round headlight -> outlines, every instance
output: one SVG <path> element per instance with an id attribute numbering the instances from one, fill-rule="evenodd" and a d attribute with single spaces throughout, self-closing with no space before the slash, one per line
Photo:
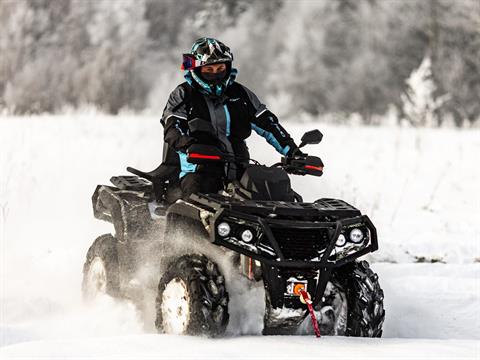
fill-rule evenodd
<path id="1" fill-rule="evenodd" d="M 351 242 L 358 244 L 359 243 L 363 240 L 364 236 L 363 232 L 360 229 L 356 228 L 350 232 L 350 238 Z"/>
<path id="2" fill-rule="evenodd" d="M 220 236 L 225 237 L 229 235 L 231 230 L 229 223 L 223 222 L 217 226 L 217 231 Z"/>
<path id="3" fill-rule="evenodd" d="M 251 230 L 247 229 L 241 233 L 241 239 L 245 242 L 251 242 L 253 240 L 254 236 Z"/>
<path id="4" fill-rule="evenodd" d="M 341 233 L 337 239 L 336 244 L 336 246 L 341 247 L 343 247 L 346 243 L 347 240 L 346 239 L 344 235 L 342 234 Z"/>

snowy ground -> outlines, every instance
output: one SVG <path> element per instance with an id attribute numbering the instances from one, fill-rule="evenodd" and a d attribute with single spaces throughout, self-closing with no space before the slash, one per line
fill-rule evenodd
<path id="1" fill-rule="evenodd" d="M 97 183 L 107 183 L 111 175 L 123 174 L 127 164 L 146 170 L 155 167 L 161 156 L 161 130 L 157 119 L 146 117 L 107 117 L 93 114 L 52 117 L 0 118 L 0 189 L 1 283 L 0 358 L 76 358 L 91 357 L 114 358 L 173 358 L 237 358 L 247 356 L 238 349 L 251 349 L 251 357 L 309 357 L 335 355 L 339 357 L 479 357 L 480 321 L 478 309 L 480 305 L 480 172 L 477 166 L 480 149 L 480 132 L 476 130 L 374 128 L 319 126 L 325 136 L 322 144 L 307 148 L 310 153 L 320 155 L 326 164 L 323 178 L 294 178 L 294 186 L 308 200 L 324 197 L 339 197 L 357 206 L 370 216 L 379 229 L 380 250 L 370 258 L 385 290 L 385 307 L 387 312 L 383 339 L 307 338 L 259 337 L 261 316 L 245 319 L 247 324 L 222 340 L 195 339 L 151 334 L 149 327 L 142 323 L 131 304 L 115 302 L 108 298 L 100 299 L 94 306 L 86 307 L 80 301 L 81 270 L 86 250 L 97 235 L 111 231 L 109 225 L 93 219 L 90 198 Z M 274 163 L 279 157 L 261 140 L 253 136 L 250 145 L 252 157 L 267 163 Z M 297 139 L 315 124 L 287 124 L 285 125 Z M 417 264 L 418 259 L 443 262 Z"/>

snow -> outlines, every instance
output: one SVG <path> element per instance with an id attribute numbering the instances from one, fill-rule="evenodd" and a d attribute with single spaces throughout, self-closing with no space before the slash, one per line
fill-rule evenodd
<path id="1" fill-rule="evenodd" d="M 233 288 L 231 304 L 235 307 L 255 307 L 255 316 L 237 312 L 232 318 L 238 328 L 223 339 L 210 339 L 157 335 L 129 302 L 117 302 L 105 296 L 89 307 L 82 303 L 80 297 L 81 272 L 86 251 L 95 237 L 112 231 L 110 225 L 93 219 L 90 198 L 97 184 L 107 184 L 110 176 L 124 174 L 126 165 L 148 170 L 156 167 L 161 158 L 162 139 L 158 118 L 127 115 L 112 117 L 92 112 L 83 115 L 41 116 L 17 118 L 0 117 L 0 192 L 1 280 L 0 358 L 196 358 L 245 358 L 244 348 L 255 358 L 317 357 L 321 356 L 391 358 L 411 357 L 426 358 L 479 357 L 480 323 L 478 308 L 480 304 L 480 211 L 478 186 L 480 175 L 476 157 L 480 150 L 480 134 L 478 130 L 400 128 L 396 127 L 347 127 L 310 123 L 283 123 L 297 140 L 304 131 L 317 127 L 325 134 L 321 145 L 305 148 L 309 153 L 321 156 L 325 164 L 324 177 L 294 177 L 294 186 L 309 202 L 321 197 L 338 197 L 356 206 L 371 217 L 379 232 L 380 251 L 366 257 L 378 273 L 385 292 L 386 316 L 383 339 L 291 337 L 260 337 L 261 317 L 258 313 L 262 292 L 254 289 L 246 294 Z M 253 134 L 248 143 L 253 158 L 268 164 L 278 161 L 278 156 L 262 139 Z M 418 260 L 437 263 L 413 263 Z"/>
<path id="2" fill-rule="evenodd" d="M 330 357 L 336 359 L 382 359 L 386 358 L 399 359 L 411 358 L 420 359 L 459 359 L 473 358 L 478 352 L 478 343 L 466 340 L 390 339 L 369 339 L 333 337 L 317 339 L 313 337 L 255 337 L 251 336 L 221 339 L 211 339 L 165 335 L 153 335 L 149 334 L 82 340 L 78 339 L 28 343 L 3 348 L 3 356 L 10 359 L 21 358 L 28 354 L 35 354 L 35 358 L 62 359 L 69 357 L 77 359 L 93 358 L 100 359 L 245 359 L 317 359 Z"/>
<path id="3" fill-rule="evenodd" d="M 480 314 L 478 310 L 480 303 L 480 265 L 438 264 L 394 264 L 378 263 L 371 266 L 378 273 L 385 296 L 385 306 L 387 313 L 384 326 L 384 337 L 396 338 L 465 339 L 480 339 Z"/>

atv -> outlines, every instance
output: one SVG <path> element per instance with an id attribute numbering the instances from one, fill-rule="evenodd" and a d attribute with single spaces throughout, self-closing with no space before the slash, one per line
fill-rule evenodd
<path id="1" fill-rule="evenodd" d="M 219 336 L 225 333 L 229 320 L 229 281 L 231 272 L 244 276 L 249 282 L 263 284 L 265 292 L 263 335 L 298 334 L 310 313 L 313 328 L 324 334 L 363 337 L 381 337 L 384 318 L 383 293 L 376 275 L 365 260 L 359 261 L 360 257 L 378 249 L 376 229 L 370 219 L 353 206 L 339 199 L 322 198 L 311 203 L 302 201 L 302 197 L 291 188 L 289 174 L 319 176 L 323 175 L 323 164 L 320 158 L 303 154 L 301 156 L 283 157 L 281 162 L 267 167 L 257 162 L 247 165 L 240 180 L 226 180 L 223 191 L 213 194 L 194 194 L 183 200 L 179 192 L 178 170 L 164 163 L 150 173 L 127 167 L 133 175 L 111 177 L 112 186 L 98 185 L 92 198 L 95 217 L 113 224 L 116 235 L 107 234 L 98 237 L 88 250 L 83 271 L 83 294 L 88 300 L 100 293 L 145 303 L 148 297 L 139 294 L 149 291 L 154 292 L 155 304 L 142 304 L 154 308 L 155 326 L 160 333 Z M 197 144 L 189 147 L 188 161 L 195 164 L 223 163 L 227 172 L 236 159 L 214 146 Z M 323 136 L 317 129 L 304 134 L 300 147 L 321 142 Z M 203 121 L 191 121 L 190 132 L 213 133 L 211 128 Z"/>

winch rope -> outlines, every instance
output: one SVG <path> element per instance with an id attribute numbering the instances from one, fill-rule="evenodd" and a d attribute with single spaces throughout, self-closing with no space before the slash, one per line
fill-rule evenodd
<path id="1" fill-rule="evenodd" d="M 319 327 L 316 318 L 312 304 L 311 297 L 309 293 L 302 289 L 302 290 L 298 291 L 300 292 L 300 297 L 301 301 L 307 305 L 312 323 L 315 333 L 316 337 L 318 338 L 321 336 Z"/>

